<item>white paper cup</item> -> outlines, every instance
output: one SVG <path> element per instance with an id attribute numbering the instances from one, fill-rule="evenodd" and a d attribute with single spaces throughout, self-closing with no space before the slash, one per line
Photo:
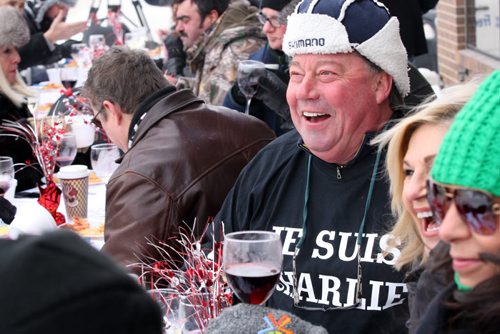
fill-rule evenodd
<path id="1" fill-rule="evenodd" d="M 58 173 L 57 176 L 61 181 L 64 200 L 68 218 L 72 220 L 75 218 L 87 218 L 88 208 L 88 187 L 89 171 L 86 165 L 73 165 L 62 167 Z"/>

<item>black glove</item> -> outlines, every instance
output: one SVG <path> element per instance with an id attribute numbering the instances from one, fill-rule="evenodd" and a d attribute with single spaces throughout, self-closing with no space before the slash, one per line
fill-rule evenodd
<path id="1" fill-rule="evenodd" d="M 167 60 L 164 65 L 164 70 L 167 74 L 175 76 L 183 74 L 183 70 L 186 65 L 186 55 L 183 49 L 183 44 L 181 39 L 179 35 L 175 33 L 170 33 L 163 42 L 167 50 L 168 55 Z"/>
<path id="2" fill-rule="evenodd" d="M 234 102 L 240 105 L 245 106 L 246 104 L 246 98 L 242 92 L 240 90 L 237 81 L 235 81 L 230 91 L 231 96 Z"/>
<path id="3" fill-rule="evenodd" d="M 70 58 L 72 57 L 71 54 L 72 45 L 75 44 L 81 43 L 81 41 L 72 40 L 70 39 L 61 44 L 60 43 L 57 47 L 57 49 L 59 49 L 61 57 L 64 58 Z"/>
<path id="4" fill-rule="evenodd" d="M 12 205 L 9 201 L 2 196 L 0 196 L 0 218 L 4 223 L 9 224 L 14 220 L 15 215 L 17 211 L 16 207 Z"/>
<path id="5" fill-rule="evenodd" d="M 266 70 L 266 76 L 260 76 L 258 80 L 259 84 L 259 88 L 254 97 L 264 103 L 267 107 L 275 112 L 283 121 L 281 127 L 284 129 L 290 129 L 293 127 L 288 104 L 286 98 L 287 84 L 280 79 L 273 71 Z"/>

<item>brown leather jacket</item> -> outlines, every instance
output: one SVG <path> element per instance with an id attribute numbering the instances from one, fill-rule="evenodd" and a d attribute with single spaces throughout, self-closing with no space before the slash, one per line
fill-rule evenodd
<path id="1" fill-rule="evenodd" d="M 200 234 L 208 220 L 215 216 L 241 170 L 259 150 L 274 138 L 274 133 L 260 120 L 226 108 L 207 105 L 189 90 L 182 90 L 171 93 L 154 104 L 140 124 L 131 147 L 122 158 L 120 165 L 111 178 L 107 187 L 106 202 L 105 243 L 103 250 L 124 265 L 151 262 L 150 258 L 159 259 L 159 254 L 148 242 L 157 243 L 161 241 L 175 247 L 180 224 L 184 222 L 191 227 L 196 218 L 196 233 Z M 140 271 L 134 266 L 133 271 Z"/>

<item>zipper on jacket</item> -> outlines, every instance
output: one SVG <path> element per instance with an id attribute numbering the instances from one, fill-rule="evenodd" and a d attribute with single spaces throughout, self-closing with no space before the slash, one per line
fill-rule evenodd
<path id="1" fill-rule="evenodd" d="M 342 174 L 341 170 L 346 166 L 341 165 L 337 165 L 336 169 L 337 175 L 337 179 L 340 180 L 342 179 Z"/>

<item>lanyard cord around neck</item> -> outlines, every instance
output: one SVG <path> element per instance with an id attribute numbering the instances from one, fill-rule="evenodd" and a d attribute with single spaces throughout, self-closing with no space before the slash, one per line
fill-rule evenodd
<path id="1" fill-rule="evenodd" d="M 298 288 L 296 270 L 296 262 L 295 260 L 306 237 L 307 231 L 308 205 L 310 190 L 310 179 L 311 171 L 312 153 L 309 153 L 307 164 L 307 172 L 305 192 L 304 196 L 303 217 L 302 235 L 295 247 L 293 258 L 293 279 L 294 283 L 293 286 L 294 290 L 293 292 L 294 298 L 298 299 L 298 294 L 296 290 Z M 371 177 L 366 201 L 365 202 L 364 214 L 359 228 L 356 242 L 358 247 L 358 254 L 361 250 L 362 238 L 366 220 L 371 203 L 378 168 L 382 153 L 382 149 L 378 149 Z M 358 278 L 361 274 L 360 255 L 359 257 L 358 255 L 357 272 Z M 361 285 L 358 288 L 358 292 L 361 296 L 362 290 Z"/>

